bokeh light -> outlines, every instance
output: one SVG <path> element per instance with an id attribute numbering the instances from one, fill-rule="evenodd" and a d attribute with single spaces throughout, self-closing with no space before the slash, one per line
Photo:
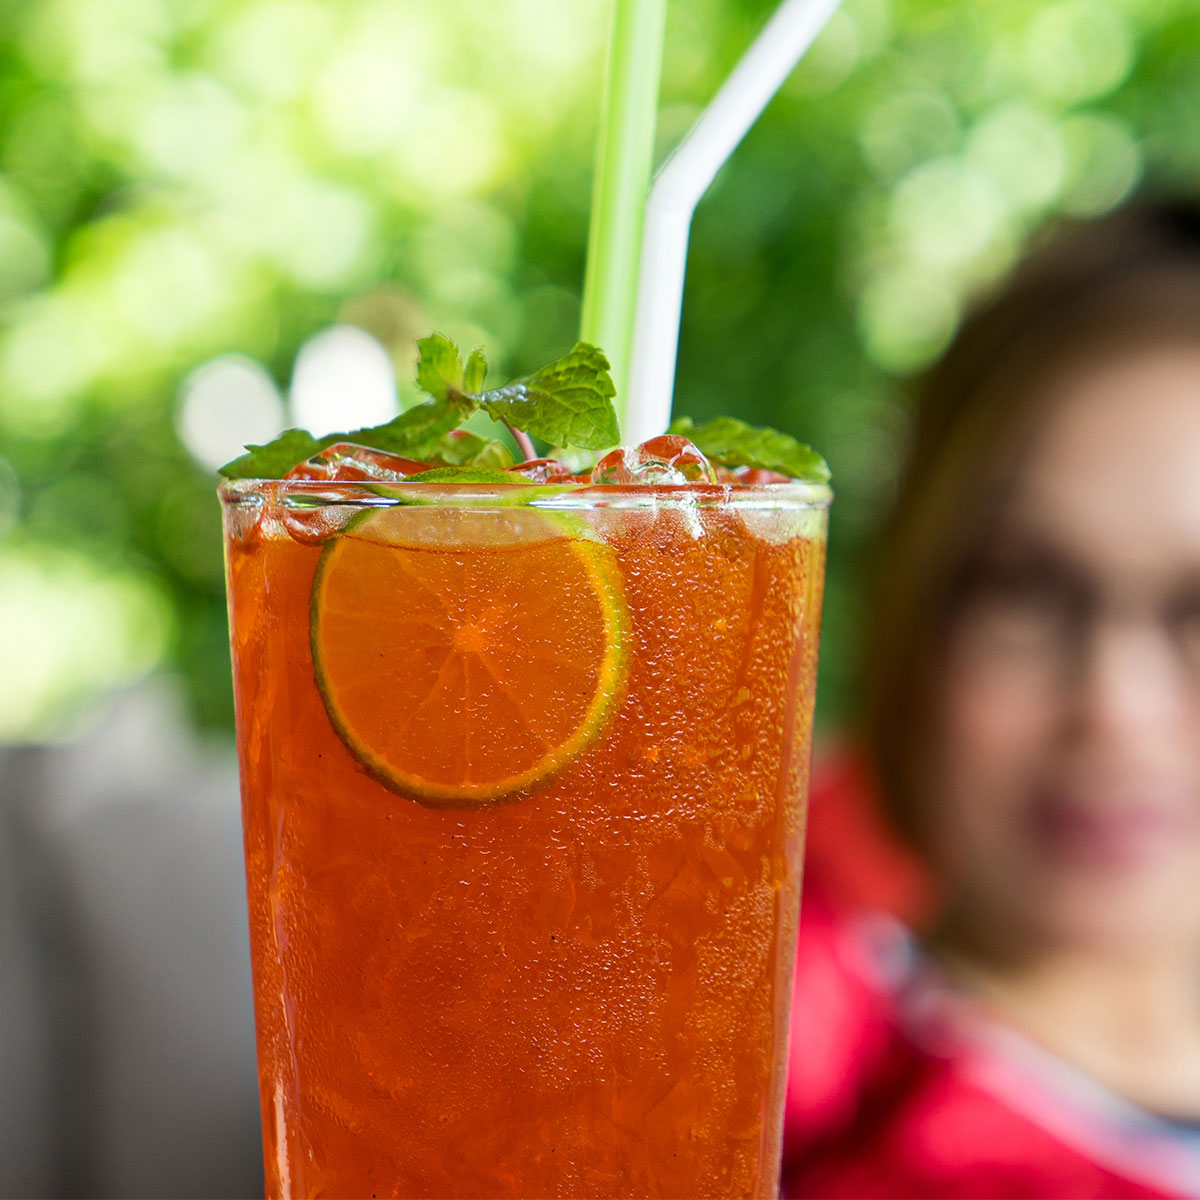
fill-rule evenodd
<path id="1" fill-rule="evenodd" d="M 283 430 L 285 421 L 284 405 L 272 378 L 262 365 L 243 356 L 226 355 L 206 363 L 187 376 L 182 385 L 177 420 L 179 438 L 198 463 L 210 470 L 215 470 L 240 454 L 245 445 L 266 443 Z"/>
<path id="2" fill-rule="evenodd" d="M 1131 129 L 1121 120 L 1095 113 L 1079 113 L 1068 118 L 1062 123 L 1061 132 L 1066 155 L 1066 174 L 1064 182 L 1062 210 L 1071 216 L 1085 217 L 1098 215 L 1114 207 L 1129 194 L 1140 180 L 1143 172 L 1142 154 Z"/>
<path id="3" fill-rule="evenodd" d="M 1038 215 L 1052 204 L 1062 188 L 1066 166 L 1066 157 L 1061 128 L 1045 110 L 1027 103 L 1013 102 L 1003 104 L 983 116 L 971 130 L 966 146 L 965 161 L 974 176 L 986 190 L 1014 213 Z"/>
<path id="4" fill-rule="evenodd" d="M 1042 8 L 1030 23 L 1026 35 L 1026 64 L 1032 88 L 1049 97 L 1067 103 L 1093 99 L 1111 91 L 1125 79 L 1132 65 L 1134 49 L 1131 33 L 1120 13 L 1105 0 L 1065 0 Z"/>
<path id="5" fill-rule="evenodd" d="M 332 432 L 352 430 L 389 421 L 399 411 L 393 367 L 387 351 L 367 332 L 354 326 L 340 325 L 319 333 L 304 344 L 298 353 L 290 391 L 291 423 L 319 436 Z"/>

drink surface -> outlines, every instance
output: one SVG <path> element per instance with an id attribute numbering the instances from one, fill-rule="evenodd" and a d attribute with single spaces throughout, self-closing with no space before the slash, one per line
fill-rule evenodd
<path id="1" fill-rule="evenodd" d="M 599 685 L 607 694 L 569 756 L 509 794 L 453 801 L 368 765 L 318 686 L 315 586 L 335 544 L 355 536 L 347 505 L 290 512 L 294 484 L 225 489 L 227 548 L 268 1194 L 327 1196 L 770 1196 L 777 1190 L 791 954 L 795 931 L 824 547 L 824 511 L 801 503 L 732 504 L 730 487 L 668 488 L 650 502 L 613 499 L 574 511 L 553 532 L 590 562 L 602 562 L 621 657 Z M 489 555 L 485 587 L 503 591 L 505 573 L 529 568 L 522 552 L 503 557 L 475 533 L 470 543 L 434 545 L 435 565 L 471 573 Z M 527 659 L 527 686 L 512 703 L 535 705 L 556 668 L 543 647 Z M 384 676 L 365 707 L 401 715 L 413 706 L 405 688 Z M 421 737 L 434 747 L 454 722 L 431 715 Z M 451 520 L 457 501 L 442 497 L 423 520 Z M 384 537 L 361 553 L 393 554 Z"/>

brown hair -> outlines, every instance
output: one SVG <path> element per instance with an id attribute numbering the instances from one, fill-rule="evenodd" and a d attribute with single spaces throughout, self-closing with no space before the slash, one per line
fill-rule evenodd
<path id="1" fill-rule="evenodd" d="M 868 739 L 888 815 L 899 832 L 920 849 L 918 759 L 927 741 L 934 676 L 958 587 L 1016 471 L 1023 447 L 1035 432 L 1039 386 L 1049 374 L 1104 346 L 1180 339 L 1200 341 L 1200 211 L 1187 205 L 1139 203 L 1101 220 L 1060 231 L 1029 257 L 999 291 L 969 315 L 943 359 L 916 385 L 916 421 L 908 465 L 878 559 L 867 650 Z"/>

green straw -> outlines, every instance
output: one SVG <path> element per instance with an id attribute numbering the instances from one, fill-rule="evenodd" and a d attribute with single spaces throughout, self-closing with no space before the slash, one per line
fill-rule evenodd
<path id="1" fill-rule="evenodd" d="M 617 389 L 616 408 L 624 423 L 645 209 L 652 167 L 666 15 L 666 0 L 615 0 L 606 85 L 601 114 L 581 321 L 581 339 L 602 347 L 609 358 Z"/>

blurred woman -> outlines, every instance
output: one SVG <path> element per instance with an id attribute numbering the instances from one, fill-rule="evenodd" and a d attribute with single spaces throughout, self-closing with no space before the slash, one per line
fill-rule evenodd
<path id="1" fill-rule="evenodd" d="M 816 838 L 797 971 L 784 1190 L 795 1196 L 1200 1196 L 1200 217 L 1185 208 L 1143 207 L 1063 236 L 1030 260 L 1003 293 L 972 317 L 922 388 L 911 461 L 881 557 L 870 652 L 870 773 L 889 818 L 925 866 L 936 898 L 920 942 L 864 909 L 830 902 L 837 869 Z M 832 811 L 844 798 L 827 794 L 813 809 L 819 831 L 822 804 Z"/>

